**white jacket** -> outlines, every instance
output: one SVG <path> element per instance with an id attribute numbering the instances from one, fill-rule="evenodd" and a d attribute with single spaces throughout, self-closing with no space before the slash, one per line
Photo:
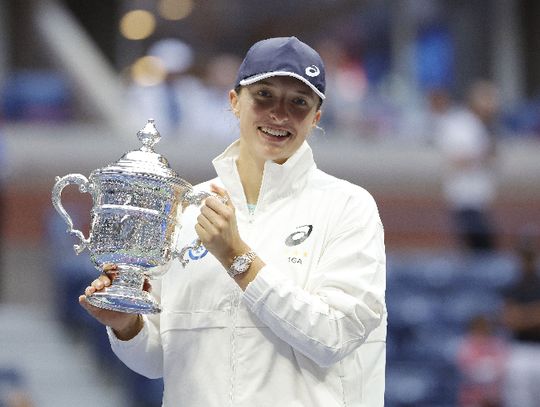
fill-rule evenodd
<path id="1" fill-rule="evenodd" d="M 326 174 L 316 168 L 310 147 L 306 143 L 283 165 L 267 162 L 256 211 L 250 216 L 235 163 L 239 148 L 237 141 L 213 162 L 219 178 L 211 182 L 224 185 L 235 206 L 240 236 L 258 255 L 266 265 L 243 293 L 212 255 L 205 251 L 190 252 L 192 258 L 185 270 L 176 262 L 161 280 L 161 303 L 164 311 L 156 318 L 146 316 L 143 330 L 130 341 L 119 341 L 109 328 L 109 335 L 113 350 L 124 363 L 136 372 L 151 378 L 163 377 L 165 385 L 163 405 L 167 407 L 276 407 L 376 407 L 383 406 L 386 338 L 385 277 L 385 256 L 382 226 L 374 200 L 364 189 Z M 183 215 L 181 237 L 182 245 L 196 240 L 194 227 L 199 208 L 188 208 Z M 204 183 L 199 188 L 209 190 L 209 183 Z"/>

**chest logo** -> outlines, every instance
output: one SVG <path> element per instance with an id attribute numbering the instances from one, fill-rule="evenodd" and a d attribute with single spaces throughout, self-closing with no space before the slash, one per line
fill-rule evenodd
<path id="1" fill-rule="evenodd" d="M 297 227 L 297 231 L 294 232 L 286 238 L 285 243 L 288 246 L 295 246 L 300 244 L 306 240 L 310 235 L 313 229 L 313 225 L 305 225 Z"/>
<path id="2" fill-rule="evenodd" d="M 198 247 L 190 249 L 188 252 L 189 257 L 193 260 L 198 260 L 204 257 L 208 254 L 208 251 L 202 244 L 198 246 Z M 198 241 L 196 240 L 191 243 L 194 244 Z"/>

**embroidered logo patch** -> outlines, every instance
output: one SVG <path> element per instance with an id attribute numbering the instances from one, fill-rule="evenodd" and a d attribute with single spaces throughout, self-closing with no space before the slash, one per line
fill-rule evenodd
<path id="1" fill-rule="evenodd" d="M 194 260 L 198 260 L 206 256 L 208 252 L 208 250 L 202 244 L 197 247 L 189 250 L 188 253 L 190 259 Z M 198 240 L 194 240 L 191 244 L 192 245 L 196 244 Z"/>
<path id="2" fill-rule="evenodd" d="M 320 70 L 317 66 L 313 65 L 311 65 L 305 69 L 305 72 L 307 76 L 314 77 L 318 76 L 320 74 Z"/>
<path id="3" fill-rule="evenodd" d="M 288 246 L 295 246 L 300 244 L 306 240 L 310 235 L 313 229 L 313 225 L 305 225 L 297 227 L 297 232 L 294 232 L 286 238 L 285 243 Z"/>

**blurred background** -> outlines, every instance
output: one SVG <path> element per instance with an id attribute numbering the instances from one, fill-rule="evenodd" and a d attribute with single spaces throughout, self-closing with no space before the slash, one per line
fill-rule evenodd
<path id="1" fill-rule="evenodd" d="M 536 276 L 540 217 L 540 3 L 532 0 L 211 0 L 1 0 L 0 5 L 0 325 L 0 406 L 160 406 L 161 382 L 144 379 L 121 366 L 110 352 L 104 330 L 86 317 L 76 301 L 80 292 L 96 275 L 86 254 L 75 256 L 71 246 L 76 243 L 50 202 L 55 176 L 93 171 L 119 159 L 126 151 L 138 148 L 136 134 L 152 116 L 163 138 L 157 148 L 183 178 L 194 184 L 214 176 L 210 161 L 238 136 L 235 120 L 227 105 L 227 96 L 244 53 L 254 41 L 269 37 L 295 35 L 318 50 L 327 63 L 327 98 L 323 105 L 323 122 L 310 138 L 319 168 L 367 188 L 376 198 L 385 228 L 388 259 L 387 301 L 389 310 L 386 406 L 392 407 L 511 406 L 540 406 L 540 371 L 529 362 L 540 348 L 540 284 Z M 63 193 L 63 202 L 79 228 L 88 233 L 90 197 L 69 186 Z M 523 378 L 506 389 L 506 377 Z"/>

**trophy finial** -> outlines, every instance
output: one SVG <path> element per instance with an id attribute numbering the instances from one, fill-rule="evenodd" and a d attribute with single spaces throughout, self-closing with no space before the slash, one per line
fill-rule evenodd
<path id="1" fill-rule="evenodd" d="M 154 119 L 150 118 L 147 122 L 145 126 L 136 134 L 143 145 L 142 150 L 147 151 L 153 151 L 153 147 L 161 138 L 159 131 L 155 128 Z"/>

